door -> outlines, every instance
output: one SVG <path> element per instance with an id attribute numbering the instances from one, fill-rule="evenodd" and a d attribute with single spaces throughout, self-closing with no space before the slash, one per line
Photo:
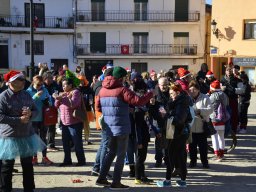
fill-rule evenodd
<path id="1" fill-rule="evenodd" d="M 9 67 L 8 52 L 8 45 L 1 44 L 1 39 L 0 42 L 0 68 L 3 69 L 8 69 Z"/>
<path id="2" fill-rule="evenodd" d="M 135 2 L 134 5 L 134 19 L 138 21 L 143 20 L 147 20 L 147 16 L 148 4 L 147 2 Z"/>
<path id="3" fill-rule="evenodd" d="M 51 69 L 53 69 L 55 71 L 61 71 L 62 69 L 62 67 L 65 63 L 68 67 L 68 59 L 51 59 Z"/>
<path id="4" fill-rule="evenodd" d="M 94 33 L 90 33 L 90 49 L 91 53 L 105 53 L 106 51 L 106 33 L 104 32 L 92 32 Z"/>
<path id="5" fill-rule="evenodd" d="M 40 28 L 44 28 L 45 26 L 45 7 L 43 3 L 33 3 L 34 11 L 34 16 L 38 18 L 38 27 Z M 30 3 L 25 3 L 25 26 L 28 27 L 30 26 Z"/>
<path id="6" fill-rule="evenodd" d="M 134 53 L 147 53 L 148 41 L 148 33 L 133 33 L 134 43 Z"/>
<path id="7" fill-rule="evenodd" d="M 95 75 L 100 76 L 102 73 L 102 69 L 108 62 L 113 63 L 113 60 L 85 60 L 85 66 L 84 70 L 87 80 L 89 80 L 89 82 L 92 82 L 92 77 Z"/>
<path id="8" fill-rule="evenodd" d="M 175 0 L 175 21 L 180 21 L 185 22 L 183 21 L 188 21 L 188 11 L 189 9 L 188 4 L 188 0 Z"/>
<path id="9" fill-rule="evenodd" d="M 172 52 L 174 54 L 188 54 L 190 52 L 189 47 L 189 33 L 187 32 L 174 32 L 174 44 Z"/>
<path id="10" fill-rule="evenodd" d="M 131 69 L 136 71 L 137 72 L 141 73 L 144 72 L 148 71 L 147 63 L 131 63 Z"/>
<path id="11" fill-rule="evenodd" d="M 92 0 L 91 3 L 92 17 L 92 21 L 104 21 L 105 19 L 105 0 Z"/>

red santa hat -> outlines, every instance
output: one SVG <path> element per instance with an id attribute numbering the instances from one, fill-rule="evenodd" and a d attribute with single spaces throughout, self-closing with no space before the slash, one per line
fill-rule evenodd
<path id="1" fill-rule="evenodd" d="M 124 69 L 128 72 L 132 72 L 131 71 L 128 67 Z"/>
<path id="2" fill-rule="evenodd" d="M 209 70 L 206 75 L 206 77 L 211 78 L 209 77 L 214 77 L 214 76 L 213 72 Z"/>
<path id="3" fill-rule="evenodd" d="M 177 71 L 180 78 L 181 79 L 186 77 L 192 74 L 187 70 L 183 68 L 179 68 L 178 71 Z"/>
<path id="4" fill-rule="evenodd" d="M 107 68 L 106 64 L 105 66 L 102 67 L 102 71 L 104 74 L 104 72 Z"/>
<path id="5" fill-rule="evenodd" d="M 22 72 L 17 71 L 13 70 L 11 70 L 11 71 L 5 74 L 4 76 L 4 80 L 7 82 L 12 82 L 18 78 L 25 78 Z"/>
<path id="6" fill-rule="evenodd" d="M 221 89 L 220 85 L 220 81 L 217 80 L 213 81 L 210 85 L 210 89 L 214 91 L 220 91 Z"/>
<path id="7" fill-rule="evenodd" d="M 157 75 L 156 74 L 155 70 L 151 70 L 150 75 L 151 76 Z"/>

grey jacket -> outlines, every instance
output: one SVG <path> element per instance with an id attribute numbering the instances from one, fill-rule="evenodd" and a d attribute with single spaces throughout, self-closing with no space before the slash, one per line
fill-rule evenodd
<path id="1" fill-rule="evenodd" d="M 0 96 L 0 136 L 1 138 L 12 137 L 25 137 L 30 136 L 35 133 L 30 120 L 28 124 L 21 123 L 21 121 L 20 117 L 22 112 L 22 109 L 25 105 L 25 107 L 29 107 L 32 112 L 32 114 L 31 119 L 37 115 L 37 109 L 31 97 L 27 92 L 23 90 L 19 92 L 15 93 L 9 88 L 8 89 L 1 93 Z"/>
<path id="2" fill-rule="evenodd" d="M 213 111 L 213 107 L 211 104 L 211 102 L 208 96 L 204 94 L 200 93 L 198 97 L 194 102 L 193 108 L 200 111 L 200 114 L 195 116 L 194 122 L 192 127 L 191 128 L 191 132 L 194 133 L 202 133 L 204 132 L 203 127 L 203 121 L 209 122 L 209 117 L 210 115 Z"/>

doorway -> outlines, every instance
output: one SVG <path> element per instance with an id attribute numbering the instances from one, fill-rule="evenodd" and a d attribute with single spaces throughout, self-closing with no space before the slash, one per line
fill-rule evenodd
<path id="1" fill-rule="evenodd" d="M 0 68 L 3 69 L 8 69 L 9 67 L 8 51 L 8 47 L 7 40 L 3 40 L 3 44 L 1 40 L 0 39 Z M 6 45 L 5 43 L 6 41 Z"/>
<path id="2" fill-rule="evenodd" d="M 58 72 L 62 70 L 62 67 L 65 63 L 68 67 L 68 59 L 51 59 L 51 69 Z"/>

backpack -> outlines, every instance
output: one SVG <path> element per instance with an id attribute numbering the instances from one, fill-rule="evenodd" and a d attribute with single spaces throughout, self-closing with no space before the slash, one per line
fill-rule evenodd
<path id="1" fill-rule="evenodd" d="M 216 121 L 217 119 L 219 122 L 223 122 L 226 123 L 230 118 L 231 117 L 229 112 L 228 112 L 227 108 L 223 103 L 222 101 L 221 101 L 217 109 Z"/>

